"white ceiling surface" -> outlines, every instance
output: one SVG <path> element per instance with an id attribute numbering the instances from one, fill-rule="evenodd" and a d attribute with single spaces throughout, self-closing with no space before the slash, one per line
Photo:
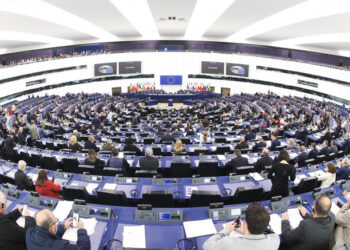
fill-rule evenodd
<path id="1" fill-rule="evenodd" d="M 350 25 L 348 25 L 350 18 L 350 0 L 221 0 L 217 1 L 209 0 L 54 0 L 0 0 L 0 53 L 6 53 L 48 47 L 63 46 L 73 44 L 131 40 L 154 39 L 182 39 L 220 41 L 244 43 L 249 43 L 305 49 L 328 53 L 346 55 L 350 55 Z M 169 17 L 175 17 L 177 20 L 165 20 Z"/>

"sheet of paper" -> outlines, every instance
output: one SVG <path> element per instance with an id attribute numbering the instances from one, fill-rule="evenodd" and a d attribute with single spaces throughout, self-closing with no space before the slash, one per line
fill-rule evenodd
<path id="1" fill-rule="evenodd" d="M 298 185 L 303 178 L 306 178 L 306 175 L 304 174 L 299 174 L 301 175 L 296 175 L 296 177 L 294 181 L 294 184 L 297 185 Z"/>
<path id="2" fill-rule="evenodd" d="M 14 179 L 15 179 L 15 174 L 17 170 L 11 170 L 7 175 L 9 178 Z"/>
<path id="3" fill-rule="evenodd" d="M 84 228 L 87 230 L 87 234 L 90 236 L 94 233 L 97 222 L 98 221 L 94 218 L 87 219 L 83 218 L 80 218 L 80 220 L 82 220 L 84 224 Z M 76 228 L 72 228 L 72 227 L 65 231 L 65 232 L 62 238 L 62 239 L 67 240 L 73 242 L 77 242 L 77 233 L 78 229 Z"/>
<path id="4" fill-rule="evenodd" d="M 260 181 L 265 179 L 258 173 L 256 172 L 252 173 L 250 173 L 249 176 L 250 176 L 256 181 Z"/>
<path id="5" fill-rule="evenodd" d="M 206 219 L 204 220 L 183 222 L 183 224 L 185 232 L 187 238 L 192 238 L 200 236 L 209 235 L 217 233 L 217 231 L 212 220 L 213 219 Z"/>
<path id="6" fill-rule="evenodd" d="M 186 186 L 186 197 L 191 197 L 193 189 L 194 190 L 198 190 L 198 187 L 190 186 Z"/>
<path id="7" fill-rule="evenodd" d="M 297 228 L 298 227 L 300 222 L 303 220 L 302 216 L 301 216 L 298 208 L 291 208 L 293 209 L 288 209 L 288 212 L 290 224 L 293 229 Z"/>
<path id="8" fill-rule="evenodd" d="M 38 174 L 33 173 L 29 173 L 31 174 L 28 174 L 28 178 L 29 176 L 33 181 L 34 182 L 37 180 L 38 176 Z"/>
<path id="9" fill-rule="evenodd" d="M 326 174 L 325 173 L 325 172 L 321 170 L 319 170 L 317 171 L 307 173 L 311 176 L 316 177 L 318 177 Z"/>
<path id="10" fill-rule="evenodd" d="M 332 202 L 331 211 L 334 215 L 336 215 L 340 209 L 337 205 L 336 203 Z"/>
<path id="11" fill-rule="evenodd" d="M 74 186 L 78 186 L 79 184 L 75 182 L 71 183 L 70 185 Z"/>
<path id="12" fill-rule="evenodd" d="M 137 226 L 124 226 L 123 237 L 123 247 L 136 248 L 146 248 L 145 231 L 145 225 L 141 225 Z"/>
<path id="13" fill-rule="evenodd" d="M 281 219 L 279 215 L 277 214 L 270 214 L 270 222 L 269 224 L 271 228 L 275 233 L 279 235 L 280 233 L 281 235 Z"/>
<path id="14" fill-rule="evenodd" d="M 25 218 L 26 217 L 22 216 L 18 218 L 16 222 L 20 227 L 24 228 L 25 226 Z M 27 210 L 30 214 L 31 218 L 32 217 L 35 215 L 36 211 L 29 208 Z"/>
<path id="15" fill-rule="evenodd" d="M 224 155 L 217 155 L 217 159 L 222 161 L 225 160 L 226 160 L 226 156 Z"/>
<path id="16" fill-rule="evenodd" d="M 199 164 L 199 160 L 194 160 L 194 163 L 197 168 Z"/>
<path id="17" fill-rule="evenodd" d="M 99 184 L 100 183 L 90 183 L 85 187 L 87 191 L 91 196 L 93 194 L 93 190 L 97 188 Z"/>
<path id="18" fill-rule="evenodd" d="M 69 214 L 72 209 L 73 203 L 73 201 L 64 201 L 60 200 L 57 205 L 53 212 L 56 217 L 57 218 L 58 218 L 60 222 L 62 222 L 67 218 Z"/>
<path id="19" fill-rule="evenodd" d="M 103 189 L 116 190 L 117 184 L 115 183 L 105 183 L 104 187 L 103 188 Z"/>

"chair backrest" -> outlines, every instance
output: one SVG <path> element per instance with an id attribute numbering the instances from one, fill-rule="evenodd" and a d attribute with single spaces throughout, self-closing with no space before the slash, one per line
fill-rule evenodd
<path id="1" fill-rule="evenodd" d="M 109 167 L 104 167 L 102 171 L 102 174 L 105 176 L 115 176 L 117 174 L 124 174 L 124 173 L 123 169 L 119 168 Z"/>
<path id="2" fill-rule="evenodd" d="M 217 191 L 206 191 L 196 190 L 192 190 L 191 199 L 190 197 L 189 205 L 194 207 L 197 206 L 209 206 L 210 203 L 214 203 L 222 201 L 221 200 L 221 196 L 219 192 Z"/>
<path id="3" fill-rule="evenodd" d="M 152 147 L 153 153 L 155 155 L 162 155 L 161 147 Z"/>
<path id="4" fill-rule="evenodd" d="M 23 152 L 22 150 L 19 154 L 19 158 L 20 160 L 24 160 L 27 164 L 27 165 L 31 166 L 32 165 L 31 158 L 28 152 Z"/>
<path id="5" fill-rule="evenodd" d="M 209 150 L 207 149 L 194 149 L 194 155 L 207 154 L 209 153 Z"/>
<path id="6" fill-rule="evenodd" d="M 260 185 L 256 185 L 258 186 L 250 186 L 242 187 L 238 187 L 233 197 L 234 201 L 234 203 L 244 203 L 256 201 L 260 201 L 262 199 L 263 193 L 263 187 Z"/>
<path id="7" fill-rule="evenodd" d="M 42 158 L 42 167 L 45 169 L 52 170 L 56 171 L 57 170 L 59 166 L 57 161 L 55 157 L 53 156 L 45 156 L 43 157 Z"/>
<path id="8" fill-rule="evenodd" d="M 182 137 L 179 139 L 181 140 L 183 144 L 191 144 L 191 139 L 190 138 Z"/>
<path id="9" fill-rule="evenodd" d="M 87 172 L 91 174 L 97 174 L 97 170 L 96 172 L 95 167 L 94 165 L 78 165 L 78 169 L 79 173 L 82 173 Z"/>
<path id="10" fill-rule="evenodd" d="M 63 171 L 66 172 L 79 173 L 79 168 L 78 170 L 79 162 L 77 159 L 78 158 L 64 158 L 62 159 L 63 165 Z"/>
<path id="11" fill-rule="evenodd" d="M 68 185 L 63 187 L 63 192 L 62 192 L 64 200 L 69 200 L 73 201 L 75 199 L 79 199 L 84 200 L 87 202 L 91 201 L 90 200 L 90 197 L 85 187 L 83 186 L 78 186 Z"/>
<path id="12" fill-rule="evenodd" d="M 306 177 L 308 178 L 303 178 L 298 185 L 294 190 L 295 195 L 296 194 L 299 194 L 313 191 L 315 188 L 317 184 L 317 177 Z"/>
<path id="13" fill-rule="evenodd" d="M 33 166 L 41 166 L 41 162 L 42 158 L 40 154 L 38 154 L 32 153 L 31 156 L 31 162 Z"/>
<path id="14" fill-rule="evenodd" d="M 248 173 L 254 172 L 254 166 L 240 166 L 236 168 L 236 173 L 239 175 L 246 174 L 250 174 Z"/>
<path id="15" fill-rule="evenodd" d="M 151 144 L 155 142 L 155 138 L 151 137 L 146 137 L 145 139 L 144 137 L 143 143 L 146 144 Z"/>
<path id="16" fill-rule="evenodd" d="M 228 146 L 218 146 L 216 152 L 217 154 L 221 154 L 230 153 L 231 151 L 230 147 Z"/>
<path id="17" fill-rule="evenodd" d="M 129 203 L 124 191 L 117 190 L 103 189 L 101 188 L 97 190 L 97 202 L 100 204 L 116 206 L 127 206 Z"/>
<path id="18" fill-rule="evenodd" d="M 198 169 L 200 176 L 205 177 L 214 176 L 218 176 L 218 170 L 219 172 L 218 165 L 218 161 L 216 160 L 200 160 L 199 162 Z"/>
<path id="19" fill-rule="evenodd" d="M 170 172 L 170 177 L 177 178 L 181 178 L 190 177 L 192 176 L 191 163 L 188 161 L 173 161 L 172 163 L 171 161 Z"/>
<path id="20" fill-rule="evenodd" d="M 153 176 L 158 174 L 158 172 L 157 171 L 149 170 L 136 170 L 135 172 L 135 176 L 138 177 L 147 177 L 145 178 L 149 177 L 149 178 L 153 177 Z"/>
<path id="21" fill-rule="evenodd" d="M 216 137 L 215 140 L 216 143 L 226 143 L 226 138 L 220 137 Z"/>
<path id="22" fill-rule="evenodd" d="M 150 204 L 154 207 L 173 207 L 174 202 L 172 190 L 144 190 L 142 193 L 142 199 L 145 205 L 146 204 Z"/>

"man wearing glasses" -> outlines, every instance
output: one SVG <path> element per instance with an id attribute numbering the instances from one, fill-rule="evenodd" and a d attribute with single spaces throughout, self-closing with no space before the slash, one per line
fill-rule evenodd
<path id="1" fill-rule="evenodd" d="M 68 240 L 63 240 L 62 237 L 66 230 L 72 226 L 72 218 L 67 219 L 63 224 L 57 224 L 59 223 L 54 214 L 49 210 L 45 209 L 38 212 L 36 216 L 36 226 L 28 230 L 26 236 L 26 242 L 28 250 L 45 250 L 49 249 L 60 250 L 90 250 L 90 240 L 86 230 L 82 221 L 80 219 L 77 223 L 78 233 L 76 245 L 71 245 Z"/>

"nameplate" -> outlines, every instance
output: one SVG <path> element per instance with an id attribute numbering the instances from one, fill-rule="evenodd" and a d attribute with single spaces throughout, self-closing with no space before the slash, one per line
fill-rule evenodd
<path id="1" fill-rule="evenodd" d="M 106 220 L 110 219 L 112 211 L 111 212 L 111 208 L 105 207 L 94 206 L 77 204 L 73 204 L 73 208 L 72 209 L 73 213 L 77 213 L 80 215 L 79 216 L 87 218 L 94 218 L 99 219 Z"/>
<path id="2" fill-rule="evenodd" d="M 155 185 L 161 185 L 174 184 L 178 184 L 178 180 L 175 178 L 153 178 L 152 180 L 152 184 Z"/>
<path id="3" fill-rule="evenodd" d="M 182 222 L 183 220 L 183 211 L 181 210 L 158 211 L 152 210 L 136 210 L 135 217 L 135 221 L 146 222 Z"/>
<path id="4" fill-rule="evenodd" d="M 213 184 L 217 183 L 216 177 L 202 177 L 198 178 L 192 178 L 192 184 Z"/>
<path id="5" fill-rule="evenodd" d="M 93 181 L 100 182 L 104 179 L 103 178 L 102 176 L 94 175 L 82 175 L 81 178 L 82 181 Z"/>
<path id="6" fill-rule="evenodd" d="M 217 208 L 209 209 L 209 217 L 216 221 L 225 220 L 232 220 L 237 218 L 238 216 L 245 217 L 245 213 L 248 207 L 249 206 L 245 205 L 243 206 L 230 207 L 222 208 Z"/>

